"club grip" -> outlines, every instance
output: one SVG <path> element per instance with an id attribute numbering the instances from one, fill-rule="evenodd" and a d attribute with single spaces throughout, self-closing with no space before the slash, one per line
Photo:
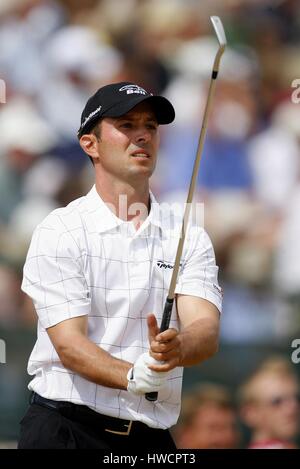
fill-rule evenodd
<path id="1" fill-rule="evenodd" d="M 174 302 L 174 298 L 172 299 L 167 298 L 165 304 L 160 328 L 160 332 L 162 332 L 168 329 L 169 327 L 172 311 L 173 304 Z M 158 393 L 156 392 L 152 392 L 150 393 L 146 393 L 145 396 L 147 400 L 151 402 L 155 402 L 156 401 L 158 397 Z"/>
<path id="2" fill-rule="evenodd" d="M 162 332 L 168 329 L 169 327 L 172 311 L 173 304 L 174 302 L 174 298 L 171 299 L 167 298 L 165 303 L 164 310 L 163 314 L 160 328 L 160 332 Z"/>

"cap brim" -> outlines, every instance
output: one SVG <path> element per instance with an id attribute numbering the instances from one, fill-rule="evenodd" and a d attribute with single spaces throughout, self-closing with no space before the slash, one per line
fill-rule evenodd
<path id="1" fill-rule="evenodd" d="M 158 124 L 168 124 L 174 121 L 175 115 L 175 111 L 171 103 L 165 98 L 161 96 L 143 96 L 139 95 L 134 97 L 129 101 L 119 103 L 110 109 L 105 112 L 105 117 L 119 117 L 125 114 L 134 108 L 134 107 L 142 102 L 149 102 L 153 108 L 153 110 L 156 116 Z"/>

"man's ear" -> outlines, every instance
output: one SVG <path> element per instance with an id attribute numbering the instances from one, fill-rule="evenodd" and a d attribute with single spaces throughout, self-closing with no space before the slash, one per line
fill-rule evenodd
<path id="1" fill-rule="evenodd" d="M 81 137 L 79 141 L 80 145 L 83 150 L 88 156 L 94 160 L 98 160 L 99 159 L 99 155 L 97 143 L 98 143 L 97 137 L 93 134 L 86 134 Z"/>

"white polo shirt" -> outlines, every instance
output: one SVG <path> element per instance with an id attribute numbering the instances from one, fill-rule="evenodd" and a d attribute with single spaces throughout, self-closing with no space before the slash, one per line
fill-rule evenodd
<path id="1" fill-rule="evenodd" d="M 141 421 L 153 428 L 168 428 L 176 423 L 180 410 L 182 375 L 183 369 L 178 367 L 170 373 L 169 386 L 159 392 L 157 402 L 150 402 L 143 396 L 135 396 L 126 391 L 106 387 L 92 383 L 63 366 L 48 336 L 46 329 L 72 317 L 88 315 L 88 335 L 90 340 L 113 356 L 133 363 L 138 356 L 149 349 L 146 317 L 149 312 L 153 312 L 160 323 L 168 290 L 181 227 L 181 220 L 165 207 L 161 208 L 151 193 L 151 209 L 149 215 L 137 232 L 131 222 L 125 222 L 115 216 L 101 199 L 94 186 L 88 194 L 70 203 L 67 207 L 54 210 L 35 230 L 25 264 L 22 288 L 33 300 L 38 316 L 38 329 L 37 340 L 29 360 L 28 373 L 35 376 L 29 384 L 30 389 L 47 398 L 85 405 L 100 413 L 118 418 Z M 221 294 L 217 279 L 218 270 L 211 242 L 205 231 L 199 227 L 193 226 L 188 229 L 179 274 L 176 292 L 208 299 L 221 311 Z M 170 327 L 180 328 L 174 303 Z"/>

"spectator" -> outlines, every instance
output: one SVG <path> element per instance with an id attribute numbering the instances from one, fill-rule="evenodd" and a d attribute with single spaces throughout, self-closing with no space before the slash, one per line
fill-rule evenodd
<path id="1" fill-rule="evenodd" d="M 175 440 L 179 448 L 200 449 L 224 449 L 237 448 L 239 445 L 239 435 L 235 410 L 231 397 L 226 388 L 214 384 L 206 383 L 201 385 L 189 394 L 183 401 L 181 414 L 177 428 L 175 428 Z"/>
<path id="2" fill-rule="evenodd" d="M 279 358 L 272 358 L 263 363 L 248 379 L 241 388 L 240 395 L 241 416 L 246 425 L 251 429 L 251 438 L 248 448 L 253 449 L 281 449 L 296 448 L 295 439 L 299 431 L 299 384 L 290 364 L 283 359 Z"/>
<path id="3" fill-rule="evenodd" d="M 13 212 L 24 197 L 23 188 L 23 181 L 25 175 L 33 166 L 37 162 L 38 158 L 49 153 L 56 143 L 56 136 L 52 129 L 44 119 L 39 114 L 31 102 L 27 99 L 15 98 L 8 103 L 2 111 L 0 115 L 0 132 L 1 136 L 0 145 L 0 220 L 5 223 L 9 222 Z"/>

